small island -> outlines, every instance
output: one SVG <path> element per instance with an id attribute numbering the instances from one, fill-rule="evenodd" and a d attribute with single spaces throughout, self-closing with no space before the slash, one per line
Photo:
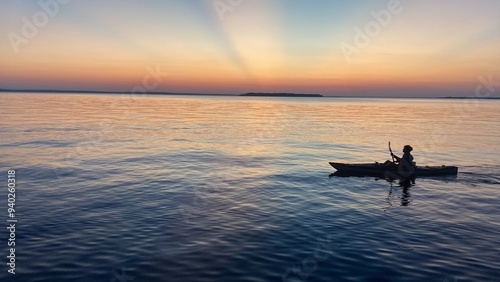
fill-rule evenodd
<path id="1" fill-rule="evenodd" d="M 246 93 L 239 95 L 241 96 L 260 97 L 323 97 L 323 95 L 317 94 L 307 94 L 287 93 L 259 93 L 249 92 L 251 93 Z"/>

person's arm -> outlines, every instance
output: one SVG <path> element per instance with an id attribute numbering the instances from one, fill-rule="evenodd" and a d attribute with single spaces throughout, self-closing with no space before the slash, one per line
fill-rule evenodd
<path id="1" fill-rule="evenodd" d="M 396 160 L 396 162 L 400 162 L 401 158 L 392 153 L 391 156 L 395 158 Z"/>

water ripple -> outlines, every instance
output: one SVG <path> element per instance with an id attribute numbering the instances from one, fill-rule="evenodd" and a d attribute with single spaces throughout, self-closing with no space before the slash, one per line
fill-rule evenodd
<path id="1" fill-rule="evenodd" d="M 498 148 L 500 137 L 492 133 L 483 138 L 477 131 L 494 132 L 494 125 L 485 122 L 479 130 L 476 123 L 465 121 L 462 128 L 452 130 L 446 119 L 432 124 L 450 136 L 461 136 L 448 142 L 428 144 L 430 117 L 413 114 L 402 122 L 399 115 L 387 110 L 399 106 L 409 107 L 412 113 L 424 112 L 437 115 L 452 102 L 437 105 L 424 101 L 346 100 L 301 103 L 284 99 L 240 100 L 229 98 L 150 97 L 141 99 L 130 110 L 131 118 L 110 107 L 117 98 L 112 96 L 21 96 L 15 96 L 6 111 L 17 112 L 18 120 L 2 119 L 0 135 L 0 167 L 16 170 L 18 185 L 16 208 L 20 220 L 18 233 L 19 275 L 8 277 L 5 271 L 0 273 L 0 280 L 18 281 L 119 281 L 125 277 L 135 281 L 455 281 L 498 281 L 500 249 L 497 238 L 500 231 Z M 326 161 L 381 161 L 387 158 L 386 140 L 391 136 L 398 145 L 414 139 L 416 148 L 433 148 L 432 159 L 417 149 L 418 163 L 430 163 L 441 156 L 452 163 L 469 162 L 460 166 L 459 176 L 416 179 L 415 185 L 408 188 L 382 179 L 327 177 L 333 171 Z M 477 116 L 472 113 L 470 119 L 482 119 L 486 114 L 498 117 L 497 109 L 484 104 Z M 479 157 L 471 157 L 466 149 L 473 140 Z M 400 128 L 409 128 L 405 138 L 400 137 Z M 6 199 L 6 189 L 1 189 L 0 197 Z M 8 235 L 4 228 L 0 234 L 5 239 Z"/>

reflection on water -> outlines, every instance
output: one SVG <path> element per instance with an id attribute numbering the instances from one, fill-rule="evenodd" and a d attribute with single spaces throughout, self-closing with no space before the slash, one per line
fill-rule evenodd
<path id="1" fill-rule="evenodd" d="M 441 281 L 447 277 L 457 277 L 457 281 L 495 281 L 499 276 L 498 269 L 500 222 L 499 197 L 500 101 L 479 101 L 476 110 L 450 119 L 449 110 L 461 105 L 459 100 L 242 98 L 238 97 L 146 97 L 131 99 L 114 96 L 84 95 L 2 95 L 0 99 L 0 167 L 16 169 L 19 183 L 18 208 L 23 220 L 19 235 L 19 275 L 7 278 L 5 271 L 0 272 L 0 281 L 109 281 L 122 273 L 139 281 L 280 281 L 285 273 L 309 281 Z M 460 166 L 458 177 L 420 178 L 413 183 L 388 182 L 371 178 L 324 177 L 333 171 L 327 161 L 363 163 L 388 159 L 387 141 L 392 141 L 394 147 L 410 143 L 414 148 L 413 154 L 419 165 L 447 164 Z M 329 256 L 315 255 L 318 251 L 331 249 Z M 0 189 L 0 198 L 7 198 L 6 189 Z M 329 245 L 318 248 L 327 237 Z"/>
<path id="2" fill-rule="evenodd" d="M 409 206 L 412 202 L 411 198 L 410 189 L 411 187 L 416 185 L 416 179 L 415 177 L 396 179 L 375 177 L 374 179 L 377 181 L 380 180 L 386 180 L 390 187 L 389 192 L 386 199 L 391 208 L 394 204 L 396 198 L 400 201 L 400 206 Z M 361 177 L 365 176 L 354 176 L 337 172 L 329 174 L 329 178 L 334 177 L 350 178 Z M 396 194 L 395 190 L 399 190 L 401 191 L 400 195 Z"/>
<path id="3" fill-rule="evenodd" d="M 403 206 L 408 206 L 410 205 L 412 201 L 411 199 L 410 188 L 416 184 L 416 179 L 414 178 L 406 178 L 408 179 L 396 180 L 387 180 L 390 184 L 390 189 L 387 198 L 387 200 L 390 206 L 393 206 L 394 199 L 397 198 L 400 200 L 400 205 Z M 400 195 L 395 195 L 393 194 L 395 189 L 394 184 L 394 182 L 397 182 L 397 187 L 402 191 L 400 191 Z"/>

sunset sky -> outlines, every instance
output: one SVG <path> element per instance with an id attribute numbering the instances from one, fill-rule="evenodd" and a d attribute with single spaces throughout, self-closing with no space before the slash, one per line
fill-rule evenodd
<path id="1" fill-rule="evenodd" d="M 316 0 L 148 0 L 142 1 L 120 0 L 50 0 L 30 1 L 0 0 L 0 88 L 19 89 L 63 89 L 129 91 L 143 87 L 151 91 L 212 93 L 275 92 L 317 93 L 329 95 L 383 96 L 471 96 L 479 82 L 478 77 L 491 75 L 500 82 L 500 0 L 380 0 L 350 1 Z"/>

